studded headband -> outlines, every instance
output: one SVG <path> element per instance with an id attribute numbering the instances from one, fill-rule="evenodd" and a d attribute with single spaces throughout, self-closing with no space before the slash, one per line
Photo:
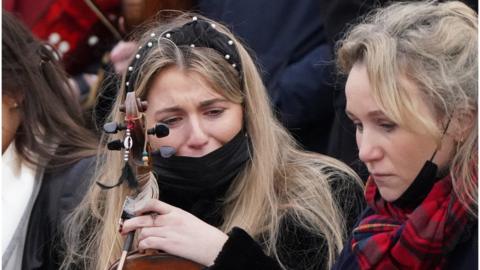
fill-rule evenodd
<path id="1" fill-rule="evenodd" d="M 197 17 L 193 17 L 191 22 L 189 22 L 180 27 L 162 34 L 158 38 L 158 34 L 154 33 L 150 34 L 151 39 L 146 42 L 143 46 L 139 46 L 139 49 L 127 70 L 126 83 L 127 92 L 133 91 L 133 85 L 138 75 L 139 70 L 138 65 L 144 61 L 150 49 L 158 45 L 160 39 L 162 38 L 169 39 L 178 46 L 187 45 L 193 48 L 196 47 L 204 47 L 213 49 L 220 53 L 231 66 L 237 70 L 241 80 L 243 76 L 239 54 L 233 41 L 226 35 L 216 30 L 216 25 L 203 20 L 199 20 Z"/>

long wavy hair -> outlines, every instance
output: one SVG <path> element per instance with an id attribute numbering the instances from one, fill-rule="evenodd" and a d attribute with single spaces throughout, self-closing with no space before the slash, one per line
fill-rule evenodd
<path id="1" fill-rule="evenodd" d="M 355 63 L 360 62 L 366 65 L 368 76 L 372 86 L 372 94 L 381 109 L 388 117 L 402 126 L 414 131 L 429 134 L 440 145 L 444 127 L 439 122 L 445 123 L 452 118 L 460 129 L 462 124 L 457 115 L 467 112 L 475 117 L 471 120 L 473 125 L 464 138 L 458 141 L 453 159 L 449 165 L 449 171 L 452 177 L 454 191 L 463 204 L 469 209 L 472 215 L 477 216 L 478 200 L 477 182 L 478 166 L 478 37 L 477 14 L 463 3 L 456 1 L 441 3 L 431 2 L 396 3 L 384 9 L 372 12 L 362 23 L 353 27 L 339 44 L 337 52 L 339 67 L 347 74 Z M 428 104 L 432 106 L 437 119 L 432 119 L 427 116 L 417 113 L 412 99 L 402 78 L 406 78 L 417 86 Z"/>
<path id="2" fill-rule="evenodd" d="M 84 121 L 82 117 L 80 106 L 69 86 L 67 76 L 52 50 L 48 49 L 45 44 L 35 38 L 25 26 L 9 12 L 2 10 L 2 97 L 6 95 L 20 100 L 19 109 L 21 116 L 21 122 L 14 138 L 15 147 L 22 159 L 28 163 L 36 165 L 43 166 L 44 161 L 48 161 L 48 168 L 65 166 L 88 156 L 95 156 L 98 143 L 92 133 L 84 127 Z"/>
<path id="3" fill-rule="evenodd" d="M 265 251 L 283 264 L 278 255 L 277 246 L 280 221 L 288 213 L 299 226 L 325 239 L 328 247 L 328 254 L 319 254 L 318 259 L 327 257 L 329 268 L 342 247 L 345 234 L 343 213 L 334 198 L 329 182 L 343 177 L 342 190 L 351 185 L 360 185 L 361 181 L 352 170 L 342 163 L 327 157 L 299 150 L 293 139 L 274 117 L 262 80 L 252 59 L 240 42 L 225 26 L 196 14 L 199 19 L 216 24 L 216 29 L 234 41 L 239 52 L 243 76 L 239 76 L 238 72 L 215 50 L 201 47 L 179 46 L 164 38 L 158 40 L 159 45 L 149 50 L 145 62 L 141 64 L 139 74 L 134 87 L 136 95 L 141 99 L 146 99 L 150 84 L 158 74 L 168 67 L 174 66 L 182 70 L 201 74 L 209 82 L 213 89 L 231 101 L 242 105 L 244 110 L 245 126 L 253 148 L 250 164 L 236 178 L 227 192 L 223 207 L 224 222 L 219 228 L 226 233 L 235 226 L 242 228 L 257 240 L 265 240 Z M 128 188 L 124 186 L 105 192 L 96 186 L 92 186 L 84 201 L 71 218 L 66 235 L 68 245 L 67 256 L 62 268 L 68 269 L 71 264 L 77 264 L 86 269 L 103 269 L 121 254 L 122 239 L 116 229 L 124 198 L 129 194 Z M 123 163 L 121 153 L 102 150 L 98 173 L 96 179 L 101 182 L 113 184 L 119 177 Z M 192 20 L 193 14 L 183 14 L 169 21 L 147 27 L 148 31 L 143 36 L 139 43 L 146 44 L 152 32 L 158 35 L 179 27 Z M 121 87 L 109 120 L 121 121 L 123 115 L 119 111 L 119 107 L 125 94 L 125 88 Z M 144 190 L 152 190 L 157 181 L 150 175 L 141 179 Z M 117 138 L 113 136 L 105 136 L 104 142 Z M 88 231 L 81 231 L 84 226 Z"/>

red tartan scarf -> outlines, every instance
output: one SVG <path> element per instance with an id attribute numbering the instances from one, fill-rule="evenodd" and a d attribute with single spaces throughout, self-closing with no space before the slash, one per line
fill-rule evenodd
<path id="1" fill-rule="evenodd" d="M 458 242 L 468 221 L 467 209 L 455 198 L 450 178 L 449 176 L 435 183 L 430 192 L 421 204 L 413 210 L 400 209 L 394 205 L 383 200 L 376 185 L 371 177 L 367 181 L 365 193 L 367 203 L 376 213 L 363 219 L 353 233 L 352 248 L 361 269 L 441 269 L 445 262 L 446 255 L 451 252 Z"/>

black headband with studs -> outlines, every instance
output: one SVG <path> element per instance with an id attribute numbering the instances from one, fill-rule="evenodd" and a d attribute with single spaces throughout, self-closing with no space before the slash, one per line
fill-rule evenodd
<path id="1" fill-rule="evenodd" d="M 232 40 L 226 35 L 216 30 L 216 25 L 203 20 L 199 20 L 197 17 L 193 17 L 191 22 L 189 22 L 179 28 L 163 33 L 160 37 L 155 33 L 150 34 L 151 39 L 142 46 L 139 46 L 139 49 L 127 70 L 126 81 L 126 86 L 127 92 L 133 91 L 132 87 L 138 75 L 139 69 L 138 64 L 143 62 L 149 50 L 155 46 L 157 46 L 160 38 L 165 38 L 170 40 L 178 46 L 187 45 L 193 48 L 196 47 L 204 47 L 213 49 L 220 53 L 231 66 L 237 70 L 241 79 L 242 79 L 241 64 L 239 55 L 233 40 Z"/>

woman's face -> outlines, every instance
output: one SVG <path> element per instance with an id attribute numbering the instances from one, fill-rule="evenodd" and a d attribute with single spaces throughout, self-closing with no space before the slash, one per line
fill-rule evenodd
<path id="1" fill-rule="evenodd" d="M 162 146 L 170 146 L 176 148 L 176 155 L 181 156 L 201 157 L 219 148 L 230 140 L 241 130 L 243 122 L 243 110 L 240 104 L 233 103 L 214 91 L 203 77 L 196 73 L 180 71 L 175 66 L 164 70 L 155 77 L 147 95 L 148 107 L 146 113 L 147 127 L 151 129 L 158 121 L 167 124 L 170 129 L 170 134 L 163 138 L 158 138 L 153 135 L 149 135 L 149 141 L 154 150 Z"/>
<path id="2" fill-rule="evenodd" d="M 365 64 L 356 63 L 349 74 L 346 86 L 347 114 L 356 126 L 356 139 L 359 151 L 359 158 L 365 163 L 383 198 L 388 201 L 394 201 L 400 197 L 413 181 L 427 160 L 429 160 L 436 149 L 436 143 L 430 136 L 413 132 L 397 125 L 382 112 L 371 94 L 371 88 Z M 452 155 L 454 141 L 448 133 L 443 136 L 442 143 L 433 161 L 441 168 L 446 166 Z M 426 115 L 434 118 L 433 114 L 419 92 L 410 82 L 412 94 L 417 105 L 419 115 Z"/>

